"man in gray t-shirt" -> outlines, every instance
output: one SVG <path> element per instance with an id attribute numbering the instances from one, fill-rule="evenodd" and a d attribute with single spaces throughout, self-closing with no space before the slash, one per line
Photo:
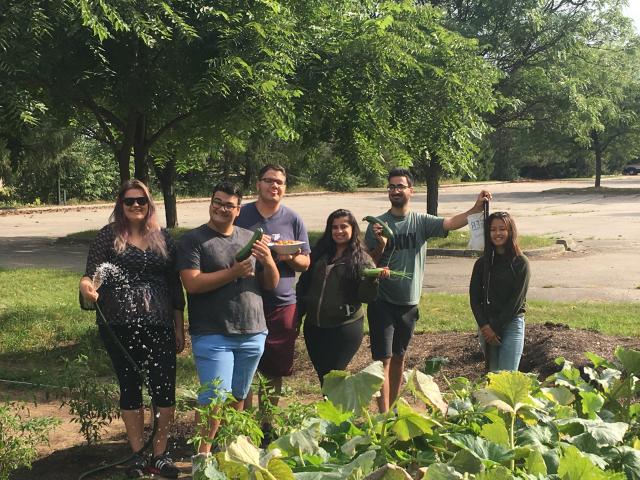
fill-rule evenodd
<path id="1" fill-rule="evenodd" d="M 369 225 L 365 237 L 365 242 L 370 254 L 377 265 L 412 274 L 410 279 L 398 278 L 380 279 L 378 299 L 367 307 L 372 357 L 383 362 L 385 377 L 378 403 L 381 412 L 386 412 L 396 399 L 400 389 L 404 367 L 404 357 L 418 319 L 418 309 L 423 283 L 427 241 L 431 237 L 446 237 L 449 231 L 458 229 L 466 225 L 468 215 L 482 211 L 484 201 L 491 200 L 491 194 L 485 190 L 480 191 L 474 206 L 466 212 L 445 218 L 410 211 L 410 200 L 413 194 L 413 177 L 407 169 L 393 169 L 389 174 L 387 187 L 391 209 L 377 217 L 393 231 L 393 239 L 387 239 L 380 224 Z"/>
<path id="2" fill-rule="evenodd" d="M 188 299 L 190 333 L 195 364 L 201 384 L 205 385 L 219 379 L 218 391 L 211 388 L 199 394 L 199 403 L 203 405 L 222 392 L 231 392 L 236 401 L 234 407 L 241 411 L 264 347 L 267 331 L 263 310 L 262 291 L 274 289 L 279 280 L 279 273 L 265 239 L 255 242 L 247 259 L 236 260 L 236 255 L 252 238 L 253 232 L 233 225 L 238 214 L 242 196 L 240 190 L 233 184 L 223 182 L 214 188 L 210 208 L 210 218 L 209 222 L 185 234 L 179 243 L 177 264 Z M 212 441 L 219 426 L 219 420 L 215 420 L 200 435 Z M 211 448 L 211 441 L 200 444 L 200 453 L 208 453 Z M 196 424 L 200 424 L 199 414 L 196 414 Z"/>

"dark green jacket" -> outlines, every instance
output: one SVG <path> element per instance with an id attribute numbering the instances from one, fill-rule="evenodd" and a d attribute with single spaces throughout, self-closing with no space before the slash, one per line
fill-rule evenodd
<path id="1" fill-rule="evenodd" d="M 474 266 L 469 289 L 471 307 L 478 326 L 489 324 L 499 336 L 502 332 L 503 328 L 517 316 L 525 312 L 526 308 L 526 296 L 530 277 L 529 262 L 524 255 L 517 257 L 512 261 L 505 256 L 495 253 L 490 269 L 488 295 L 489 302 L 487 304 L 483 283 L 483 276 L 485 265 L 484 256 L 477 260 Z"/>
<path id="2" fill-rule="evenodd" d="M 328 328 L 339 326 L 356 321 L 364 317 L 364 310 L 361 303 L 368 303 L 376 299 L 378 288 L 378 279 L 350 279 L 347 274 L 348 268 L 344 261 L 339 259 L 333 264 L 328 264 L 328 256 L 321 257 L 312 264 L 310 269 L 301 276 L 297 290 L 299 314 L 306 315 L 305 321 L 317 327 Z M 368 257 L 366 268 L 373 268 L 375 263 Z"/>

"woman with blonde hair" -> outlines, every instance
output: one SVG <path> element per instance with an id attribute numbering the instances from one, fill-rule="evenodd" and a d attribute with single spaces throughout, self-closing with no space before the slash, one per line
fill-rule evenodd
<path id="1" fill-rule="evenodd" d="M 134 478 L 149 474 L 156 474 L 175 479 L 180 473 L 166 452 L 168 433 L 174 419 L 175 403 L 176 356 L 184 347 L 183 311 L 185 302 L 178 273 L 175 266 L 176 247 L 168 232 L 159 226 L 155 205 L 147 187 L 137 179 L 122 183 L 109 224 L 100 230 L 90 247 L 85 273 L 80 282 L 80 292 L 85 301 L 97 303 L 107 325 L 98 322 L 99 332 L 119 380 L 121 413 L 133 454 L 127 466 L 127 476 Z M 153 458 L 149 459 L 142 454 L 143 445 L 144 413 L 142 398 L 143 380 L 123 352 L 122 346 L 147 378 L 155 411 L 157 427 L 153 442 Z"/>

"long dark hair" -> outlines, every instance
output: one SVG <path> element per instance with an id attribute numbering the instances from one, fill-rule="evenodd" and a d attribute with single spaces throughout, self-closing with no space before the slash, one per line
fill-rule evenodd
<path id="1" fill-rule="evenodd" d="M 119 253 L 123 252 L 126 248 L 130 233 L 130 226 L 128 221 L 124 212 L 123 201 L 126 192 L 133 189 L 139 189 L 143 192 L 148 201 L 148 209 L 144 219 L 142 231 L 148 242 L 151 250 L 166 258 L 168 254 L 165 239 L 160 230 L 159 223 L 157 219 L 157 212 L 155 204 L 148 189 L 144 183 L 136 179 L 123 182 L 118 193 L 115 206 L 109 220 L 113 223 L 113 227 L 115 235 L 114 245 L 114 249 Z"/>
<path id="2" fill-rule="evenodd" d="M 522 251 L 519 245 L 518 234 L 517 228 L 513 217 L 508 212 L 501 211 L 490 214 L 487 219 L 486 226 L 488 234 L 487 237 L 489 241 L 486 250 L 490 254 L 490 258 L 493 258 L 495 251 L 495 247 L 490 239 L 490 228 L 493 220 L 498 219 L 503 221 L 507 227 L 509 235 L 509 239 L 505 246 L 506 254 L 509 259 L 513 262 L 517 257 L 522 255 Z"/>
<path id="3" fill-rule="evenodd" d="M 351 211 L 344 209 L 337 209 L 328 216 L 324 233 L 316 243 L 313 248 L 311 254 L 311 261 L 312 265 L 316 260 L 324 255 L 328 255 L 331 258 L 336 254 L 336 245 L 332 235 L 332 226 L 335 219 L 345 217 L 352 228 L 352 236 L 342 257 L 345 261 L 348 267 L 348 276 L 354 279 L 359 278 L 360 273 L 366 262 L 366 254 L 362 246 L 360 238 L 360 229 L 357 221 Z"/>

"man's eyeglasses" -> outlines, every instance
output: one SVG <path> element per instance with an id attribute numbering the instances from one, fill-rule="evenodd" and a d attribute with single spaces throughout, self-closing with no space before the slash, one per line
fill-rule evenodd
<path id="1" fill-rule="evenodd" d="M 221 200 L 214 198 L 211 203 L 217 209 L 221 209 L 229 211 L 233 210 L 239 206 L 235 204 L 222 202 Z"/>
<path id="2" fill-rule="evenodd" d="M 270 185 L 274 184 L 278 186 L 282 186 L 285 185 L 285 181 L 279 179 L 269 178 L 265 178 L 259 179 L 263 182 L 269 185 Z"/>
<path id="3" fill-rule="evenodd" d="M 137 203 L 139 206 L 143 206 L 147 205 L 148 201 L 149 200 L 145 197 L 124 197 L 123 200 L 124 205 L 131 207 L 135 204 Z"/>
<path id="4" fill-rule="evenodd" d="M 406 189 L 411 188 L 407 185 L 401 184 L 390 184 L 387 186 L 387 190 L 390 191 L 395 191 L 395 190 L 399 191 L 403 191 Z"/>

